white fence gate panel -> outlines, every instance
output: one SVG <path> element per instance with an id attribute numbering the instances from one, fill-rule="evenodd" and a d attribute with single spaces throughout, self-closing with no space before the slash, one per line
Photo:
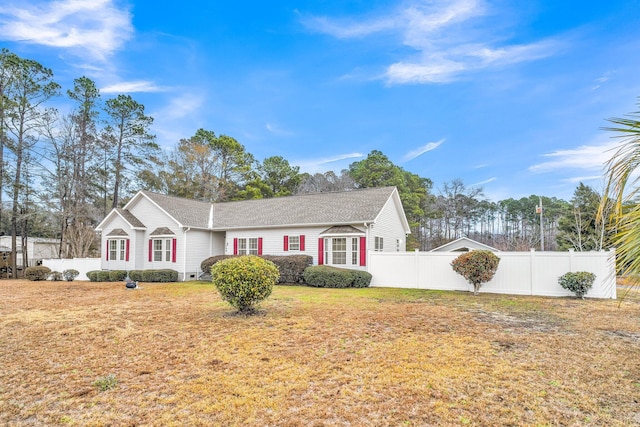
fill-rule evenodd
<path id="1" fill-rule="evenodd" d="M 537 252 L 533 250 L 529 252 L 500 252 L 496 253 L 500 258 L 500 263 L 495 276 L 491 281 L 482 285 L 481 292 L 528 295 L 567 296 L 574 295 L 558 285 L 558 278 L 568 272 L 587 271 L 596 274 L 596 279 L 593 286 L 586 296 L 597 298 L 616 298 L 615 251 L 587 252 Z M 400 253 L 369 252 L 369 272 L 373 275 L 371 286 L 468 291 L 473 287 L 461 276 L 453 271 L 451 263 L 461 253 L 408 252 Z"/>
<path id="2" fill-rule="evenodd" d="M 80 273 L 76 280 L 89 280 L 85 273 L 96 270 L 101 270 L 101 258 L 74 258 L 72 259 L 46 259 L 42 260 L 42 265 L 51 269 L 51 271 L 56 271 L 61 273 L 65 270 L 70 269 L 75 269 Z"/>

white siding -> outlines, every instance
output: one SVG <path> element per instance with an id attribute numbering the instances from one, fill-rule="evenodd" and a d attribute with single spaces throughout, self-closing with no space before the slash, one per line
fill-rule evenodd
<path id="1" fill-rule="evenodd" d="M 181 275 L 181 280 L 196 280 L 199 276 L 201 272 L 200 264 L 203 260 L 212 255 L 210 251 L 212 234 L 209 230 L 195 230 L 191 229 L 185 233 L 186 238 L 183 241 L 183 247 L 178 246 L 178 257 L 177 262 L 181 267 L 179 271 L 184 271 L 184 279 Z"/>
<path id="2" fill-rule="evenodd" d="M 373 224 L 369 226 L 368 244 L 367 249 L 373 251 L 375 248 L 375 237 L 383 237 L 383 252 L 397 252 L 396 240 L 400 239 L 399 252 L 405 252 L 406 248 L 406 236 L 401 215 L 398 210 L 403 208 L 397 204 L 394 197 L 390 197 Z"/>
<path id="3" fill-rule="evenodd" d="M 129 224 L 118 215 L 114 215 L 112 220 L 103 228 L 101 243 L 101 269 L 106 270 L 130 270 L 135 269 L 136 257 L 136 233 L 130 228 Z M 117 260 L 107 260 L 107 240 L 112 239 L 128 239 L 130 240 L 130 246 L 129 261 Z M 127 236 L 108 236 L 113 230 L 119 228 L 123 230 L 129 235 Z"/>

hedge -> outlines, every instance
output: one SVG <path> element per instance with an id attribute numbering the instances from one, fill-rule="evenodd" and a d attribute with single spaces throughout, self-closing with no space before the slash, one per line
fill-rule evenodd
<path id="1" fill-rule="evenodd" d="M 328 266 L 309 266 L 304 272 L 304 280 L 308 286 L 328 288 L 343 288 L 356 287 L 360 288 L 369 286 L 371 281 L 371 274 L 365 271 L 345 269 Z"/>
<path id="2" fill-rule="evenodd" d="M 159 269 L 155 270 L 133 270 L 129 272 L 130 279 L 136 282 L 140 281 L 143 282 L 176 282 L 178 279 L 178 272 L 174 270 L 170 269 Z"/>
<path id="3" fill-rule="evenodd" d="M 278 267 L 280 274 L 278 281 L 278 283 L 304 283 L 304 271 L 313 264 L 313 257 L 306 255 L 271 256 L 266 254 L 263 258 L 274 263 Z"/>
<path id="4" fill-rule="evenodd" d="M 127 276 L 127 271 L 123 270 L 113 270 L 109 272 L 109 281 L 114 281 L 112 282 L 119 281 L 124 281 Z"/>
<path id="5" fill-rule="evenodd" d="M 34 266 L 30 267 L 27 267 L 24 272 L 25 278 L 31 281 L 39 281 L 46 280 L 51 273 L 50 267 L 42 266 Z"/>
<path id="6" fill-rule="evenodd" d="M 282 256 L 264 255 L 260 257 L 272 262 L 279 268 L 280 275 L 277 283 L 304 283 L 304 279 L 303 275 L 306 268 L 312 265 L 314 257 L 306 255 L 292 255 Z M 219 255 L 205 259 L 201 264 L 201 269 L 203 273 L 210 273 L 211 267 L 220 261 L 236 257 L 238 255 Z"/>

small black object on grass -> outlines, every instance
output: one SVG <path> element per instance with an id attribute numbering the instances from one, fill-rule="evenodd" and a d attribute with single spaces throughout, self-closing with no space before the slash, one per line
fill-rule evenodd
<path id="1" fill-rule="evenodd" d="M 128 276 L 125 280 L 127 280 L 126 281 L 125 285 L 127 289 L 137 289 L 138 287 L 137 282 L 132 281 Z"/>

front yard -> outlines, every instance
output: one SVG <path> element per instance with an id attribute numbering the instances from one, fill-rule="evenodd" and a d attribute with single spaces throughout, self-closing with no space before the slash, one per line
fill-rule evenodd
<path id="1" fill-rule="evenodd" d="M 202 425 L 308 426 L 539 425 L 572 425 L 617 426 L 640 424 L 640 299 L 629 295 L 619 308 L 618 301 L 562 299 L 482 294 L 476 298 L 467 293 L 374 288 L 340 290 L 277 286 L 257 317 L 231 316 L 231 308 L 221 301 L 212 285 L 201 283 L 141 284 L 142 289 L 129 291 L 120 283 L 2 281 L 0 285 L 0 425 Z M 115 378 L 103 392 L 93 382 Z"/>

